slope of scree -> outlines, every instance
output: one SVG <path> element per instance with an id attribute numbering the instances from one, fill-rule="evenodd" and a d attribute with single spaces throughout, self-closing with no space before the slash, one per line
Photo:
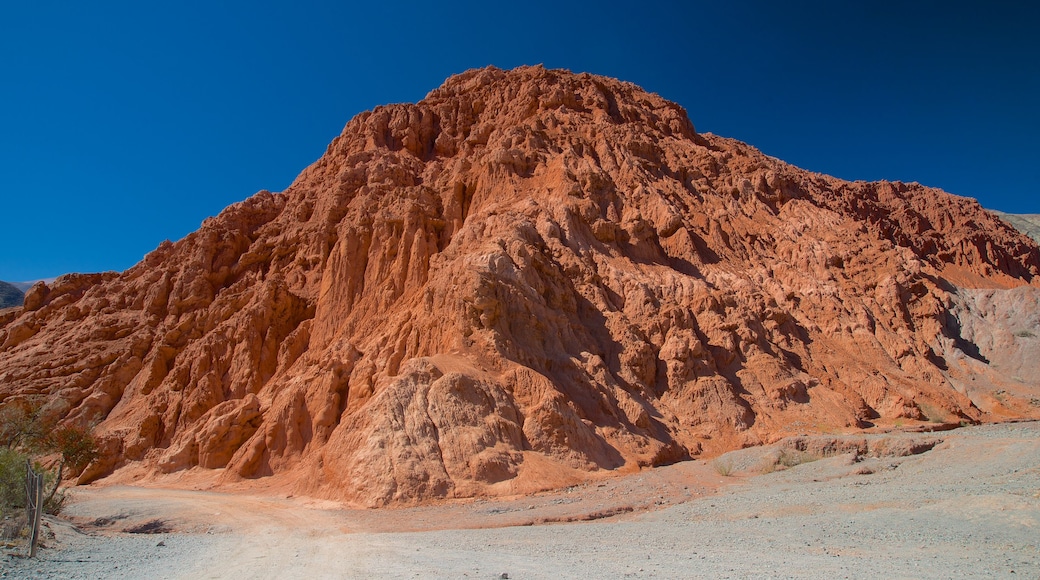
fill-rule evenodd
<path id="1" fill-rule="evenodd" d="M 1012 226 L 1035 241 L 1040 242 L 1040 214 L 1009 214 L 1002 212 L 990 211 Z"/>
<path id="2" fill-rule="evenodd" d="M 454 76 L 419 103 L 379 107 L 352 119 L 324 155 L 281 194 L 262 192 L 227 209 L 178 243 L 165 242 L 127 272 L 66 276 L 28 290 L 23 308 L 0 312 L 0 398 L 3 406 L 26 405 L 43 395 L 48 416 L 95 429 L 104 454 L 77 476 L 80 482 L 154 477 L 219 468 L 224 483 L 267 477 L 301 493 L 376 505 L 485 494 L 522 493 L 573 482 L 601 470 L 635 469 L 774 440 L 787 435 L 913 421 L 974 422 L 1000 416 L 1040 416 L 1027 397 L 1039 387 L 990 367 L 979 344 L 962 335 L 958 313 L 977 313 L 979 301 L 957 289 L 1015 290 L 1033 298 L 1040 287 L 1040 249 L 972 201 L 915 184 L 846 182 L 793 167 L 734 140 L 696 133 L 683 108 L 633 85 L 602 77 L 526 67 L 510 71 L 487 68 Z M 970 386 L 980 372 L 1022 388 L 997 399 Z M 1025 333 L 1000 345 L 1036 349 Z M 975 314 L 974 340 L 993 317 Z"/>

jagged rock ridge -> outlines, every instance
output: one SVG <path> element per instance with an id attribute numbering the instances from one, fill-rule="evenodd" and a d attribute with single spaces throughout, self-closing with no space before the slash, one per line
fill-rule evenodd
<path id="1" fill-rule="evenodd" d="M 323 156 L 281 194 L 262 192 L 227 209 L 181 241 L 162 245 L 125 273 L 67 276 L 28 291 L 24 309 L 0 313 L 0 396 L 6 406 L 46 394 L 48 412 L 69 422 L 94 425 L 106 453 L 79 477 L 154 477 L 192 469 L 222 468 L 225 482 L 272 476 L 304 493 L 372 505 L 484 494 L 520 493 L 579 479 L 589 472 L 650 466 L 805 432 L 852 429 L 898 421 L 974 422 L 997 416 L 1038 416 L 1026 395 L 1037 387 L 1034 379 L 1019 396 L 988 397 L 971 384 L 980 363 L 996 382 L 1014 380 L 987 366 L 977 344 L 963 337 L 957 313 L 981 311 L 959 288 L 1015 288 L 1029 300 L 1040 286 L 1040 249 L 972 201 L 912 183 L 851 183 L 797 169 L 736 141 L 696 132 L 683 109 L 628 82 L 526 66 L 512 71 L 478 69 L 453 77 L 418 103 L 380 107 L 353 118 Z"/>

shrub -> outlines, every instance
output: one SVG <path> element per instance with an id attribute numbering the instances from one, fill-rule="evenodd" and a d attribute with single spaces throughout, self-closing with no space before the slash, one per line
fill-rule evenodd
<path id="1" fill-rule="evenodd" d="M 8 404 L 0 408 L 0 446 L 10 449 L 18 449 L 26 451 L 33 451 L 38 450 L 39 444 L 43 441 L 52 425 L 42 418 L 42 403 L 37 399 L 25 401 L 18 401 Z"/>
<path id="2" fill-rule="evenodd" d="M 927 403 L 921 402 L 917 406 L 928 421 L 934 423 L 941 423 L 945 422 L 945 413 L 941 410 Z"/>
<path id="3" fill-rule="evenodd" d="M 89 463 L 98 457 L 98 448 L 95 440 L 86 429 L 70 426 L 61 426 L 49 433 L 46 437 L 44 444 L 47 449 L 61 453 L 61 468 L 66 466 L 76 473 L 81 472 Z"/>
<path id="4" fill-rule="evenodd" d="M 719 457 L 712 461 L 712 466 L 716 473 L 724 477 L 729 477 L 733 471 L 733 462 L 728 458 Z"/>
<path id="5" fill-rule="evenodd" d="M 17 450 L 0 448 L 0 517 L 5 517 L 18 510 L 25 509 L 26 493 L 25 489 L 26 475 L 25 467 L 27 456 Z"/>
<path id="6" fill-rule="evenodd" d="M 798 465 L 815 461 L 825 458 L 826 454 L 821 454 L 789 448 L 782 448 L 776 456 L 764 462 L 759 469 L 760 473 L 765 474 L 794 467 Z"/>
<path id="7" fill-rule="evenodd" d="M 34 461 L 34 469 L 44 474 L 45 489 L 49 489 L 44 504 L 44 513 L 57 514 L 65 504 L 66 496 L 58 490 L 66 469 L 79 473 L 98 456 L 97 444 L 88 429 L 70 425 L 58 425 L 44 418 L 39 399 L 12 403 L 0 408 L 0 518 L 25 508 L 26 461 L 35 456 L 57 454 L 57 460 L 47 469 Z"/>

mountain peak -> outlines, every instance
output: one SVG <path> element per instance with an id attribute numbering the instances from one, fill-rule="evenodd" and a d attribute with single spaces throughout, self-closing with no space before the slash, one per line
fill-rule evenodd
<path id="1" fill-rule="evenodd" d="M 1034 371 L 1028 338 L 993 341 L 981 334 L 994 317 L 1040 310 L 1040 248 L 973 202 L 913 183 L 852 183 L 798 169 L 737 141 L 696 132 L 682 107 L 619 80 L 534 67 L 477 69 L 452 77 L 418 103 L 383 106 L 358 115 L 282 195 L 263 192 L 231 206 L 181 241 L 163 244 L 125 273 L 66 277 L 35 287 L 24 308 L 0 313 L 0 406 L 43 395 L 54 418 L 95 428 L 104 452 L 79 478 L 120 481 L 220 468 L 225 486 L 262 476 L 303 493 L 377 505 L 478 495 L 532 492 L 595 471 L 645 467 L 719 452 L 816 429 L 850 430 L 905 421 L 957 424 L 1006 417 L 1036 417 Z"/>

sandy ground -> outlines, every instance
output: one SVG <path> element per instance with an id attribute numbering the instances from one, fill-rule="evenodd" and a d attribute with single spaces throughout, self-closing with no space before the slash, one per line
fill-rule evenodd
<path id="1" fill-rule="evenodd" d="M 0 563 L 0 577 L 31 578 L 615 578 L 1040 578 L 1040 422 L 970 427 L 936 434 L 878 434 L 873 439 L 890 439 L 896 451 L 923 440 L 936 446 L 918 455 L 869 457 L 835 456 L 768 473 L 778 454 L 776 446 L 741 450 L 713 462 L 688 462 L 529 497 L 454 502 L 419 508 L 357 511 L 309 499 L 118 486 L 78 488 L 64 518 L 49 520 L 45 547 L 36 561 L 9 554 Z"/>

